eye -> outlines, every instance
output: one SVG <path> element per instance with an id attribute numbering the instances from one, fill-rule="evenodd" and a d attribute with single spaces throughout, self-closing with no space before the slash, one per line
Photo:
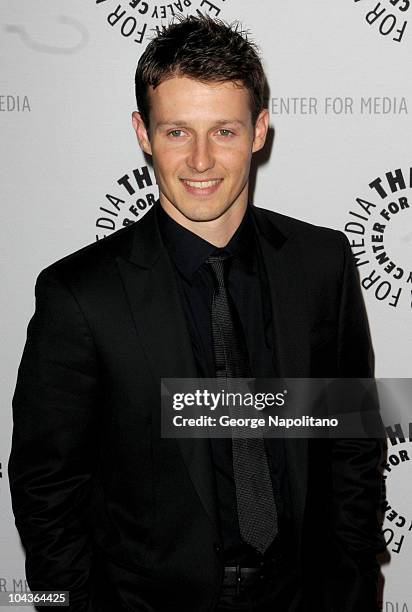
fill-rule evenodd
<path id="1" fill-rule="evenodd" d="M 219 134 L 222 136 L 226 137 L 234 135 L 234 134 L 231 130 L 223 128 L 219 130 Z"/>
<path id="2" fill-rule="evenodd" d="M 181 136 L 183 134 L 183 130 L 177 129 L 175 129 L 168 132 L 168 135 L 174 137 L 172 138 L 177 138 Z"/>

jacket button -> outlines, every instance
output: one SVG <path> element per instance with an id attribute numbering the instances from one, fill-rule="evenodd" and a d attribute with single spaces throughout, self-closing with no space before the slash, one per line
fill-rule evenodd
<path id="1" fill-rule="evenodd" d="M 221 551 L 221 546 L 219 544 L 215 543 L 214 546 L 215 551 L 216 553 L 220 553 Z"/>

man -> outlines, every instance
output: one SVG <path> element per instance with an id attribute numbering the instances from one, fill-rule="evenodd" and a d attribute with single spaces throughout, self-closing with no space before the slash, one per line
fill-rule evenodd
<path id="1" fill-rule="evenodd" d="M 161 199 L 139 222 L 52 265 L 40 274 L 36 288 L 36 311 L 30 323 L 14 399 L 14 434 L 9 470 L 16 524 L 27 553 L 27 579 L 32 590 L 70 590 L 70 610 L 113 611 L 313 610 L 328 612 L 376 612 L 376 552 L 385 547 L 378 523 L 380 444 L 374 440 L 258 440 L 248 448 L 233 440 L 173 439 L 160 436 L 160 378 L 253 376 L 258 377 L 367 377 L 372 375 L 371 349 L 364 309 L 348 242 L 341 232 L 320 228 L 247 204 L 251 155 L 264 146 L 268 125 L 264 73 L 255 48 L 237 29 L 202 16 L 190 17 L 167 28 L 147 46 L 136 71 L 137 112 L 133 112 L 133 125 L 142 150 L 152 157 Z M 247 482 L 255 478 L 255 491 Z"/>

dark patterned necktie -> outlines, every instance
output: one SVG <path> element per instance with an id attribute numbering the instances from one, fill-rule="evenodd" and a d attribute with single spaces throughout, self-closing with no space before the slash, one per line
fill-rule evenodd
<path id="1" fill-rule="evenodd" d="M 277 534 L 277 515 L 269 469 L 263 437 L 232 437 L 232 457 L 240 532 L 242 539 L 263 554 Z M 224 255 L 212 255 L 206 260 L 213 273 L 215 284 L 213 296 L 211 318 L 216 377 L 229 378 L 250 378 L 250 372 L 247 349 L 241 323 L 226 286 L 227 269 L 229 257 Z"/>

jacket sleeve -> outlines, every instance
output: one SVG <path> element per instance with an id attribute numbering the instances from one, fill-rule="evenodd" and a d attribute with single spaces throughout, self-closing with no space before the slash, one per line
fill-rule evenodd
<path id="1" fill-rule="evenodd" d="M 28 327 L 27 338 L 19 370 L 13 401 L 13 427 L 12 448 L 8 467 L 13 509 L 16 523 L 26 554 L 26 575 L 31 590 L 66 590 L 70 592 L 70 611 L 87 609 L 88 585 L 91 557 L 87 524 L 88 495 L 95 462 L 97 433 L 95 415 L 97 400 L 97 363 L 94 344 L 86 321 L 76 300 L 64 283 L 49 269 L 39 275 L 36 285 L 36 309 Z"/>
<path id="2" fill-rule="evenodd" d="M 355 439 L 336 439 L 331 441 L 331 456 L 333 496 L 332 527 L 335 550 L 335 560 L 331 565 L 333 600 L 327 609 L 339 612 L 379 612 L 377 592 L 379 570 L 375 555 L 385 549 L 385 543 L 380 523 L 380 506 L 383 488 L 380 466 L 385 446 L 383 438 L 364 437 Z M 372 378 L 374 373 L 373 356 L 366 313 L 356 268 L 348 240 L 341 232 L 344 260 L 338 331 L 338 377 L 343 378 Z"/>

